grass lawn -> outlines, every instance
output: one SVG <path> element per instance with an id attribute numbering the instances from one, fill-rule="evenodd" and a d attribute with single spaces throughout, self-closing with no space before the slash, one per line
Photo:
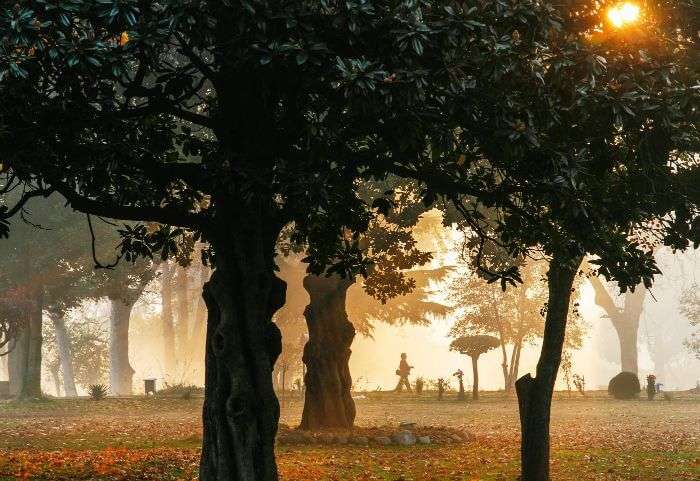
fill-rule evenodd
<path id="1" fill-rule="evenodd" d="M 201 432 L 200 412 L 202 399 L 131 398 L 102 400 L 51 400 L 26 404 L 0 403 L 0 479 L 190 480 L 196 478 Z M 386 393 L 368 393 L 364 399 L 357 399 L 357 424 L 361 426 L 395 425 L 401 421 L 413 421 L 420 425 L 448 426 L 470 431 L 476 440 L 468 443 L 408 447 L 285 445 L 278 446 L 278 459 L 282 480 L 484 480 L 516 480 L 518 471 L 519 430 L 516 400 L 497 393 L 488 393 L 477 403 L 462 403 L 449 399 L 439 403 L 431 392 L 421 396 Z M 554 403 L 552 427 L 552 471 L 554 481 L 608 480 L 669 481 L 700 480 L 700 395 L 676 395 L 673 400 L 614 401 L 601 394 L 569 397 L 558 393 Z M 293 426 L 299 421 L 301 401 L 293 398 L 283 401 L 281 422 Z"/>

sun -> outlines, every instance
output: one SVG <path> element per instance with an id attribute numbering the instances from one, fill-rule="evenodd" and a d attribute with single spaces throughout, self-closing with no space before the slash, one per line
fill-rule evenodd
<path id="1" fill-rule="evenodd" d="M 616 5 L 610 8 L 607 13 L 608 19 L 613 26 L 617 28 L 621 28 L 634 23 L 638 21 L 641 13 L 641 10 L 639 6 L 630 2 L 625 2 Z"/>

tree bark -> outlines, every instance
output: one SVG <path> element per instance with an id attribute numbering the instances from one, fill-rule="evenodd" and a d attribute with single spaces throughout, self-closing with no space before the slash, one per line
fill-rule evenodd
<path id="1" fill-rule="evenodd" d="M 129 361 L 129 331 L 130 317 L 133 306 L 133 303 L 122 299 L 110 298 L 111 305 L 110 316 L 110 381 L 112 394 L 118 396 L 132 395 L 134 371 Z"/>
<path id="2" fill-rule="evenodd" d="M 206 344 L 205 400 L 203 410 L 203 446 L 200 465 L 200 481 L 276 481 L 278 477 L 274 449 L 279 417 L 279 403 L 273 389 L 272 369 L 281 351 L 281 333 L 272 320 L 273 315 L 285 302 L 286 284 L 274 275 L 274 252 L 276 240 L 283 225 L 272 216 L 266 202 L 253 200 L 244 205 L 230 205 L 218 198 L 217 215 L 208 237 L 216 253 L 216 267 L 202 294 L 208 309 Z"/>
<path id="3" fill-rule="evenodd" d="M 347 290 L 355 281 L 350 278 L 344 279 L 336 275 L 325 277 L 310 275 L 304 278 L 304 287 L 310 295 L 310 303 L 304 312 L 310 337 L 304 349 L 303 360 L 307 367 L 305 379 L 306 393 L 300 428 L 307 430 L 313 430 L 321 428 L 349 428 L 353 426 L 356 410 L 351 394 L 352 382 L 349 368 L 350 348 L 355 335 L 355 330 L 346 313 L 346 298 Z"/>
<path id="4" fill-rule="evenodd" d="M 565 338 L 567 318 L 573 283 L 583 257 L 569 259 L 556 256 L 551 261 L 548 274 L 548 286 L 549 294 L 542 348 L 536 371 L 536 377 L 532 378 L 529 373 L 516 381 L 516 389 L 518 397 L 522 435 L 521 452 L 522 472 L 521 481 L 549 481 L 549 433 L 551 402 Z"/>
<path id="5" fill-rule="evenodd" d="M 479 400 L 479 389 L 478 385 L 479 381 L 478 374 L 478 361 L 479 355 L 471 357 L 473 373 L 473 387 L 472 396 L 473 400 Z"/>
<path id="6" fill-rule="evenodd" d="M 164 367 L 166 379 L 175 375 L 176 360 L 175 359 L 175 338 L 172 303 L 172 285 L 173 269 L 169 262 L 165 261 L 162 265 L 161 292 L 161 301 L 162 307 L 161 314 L 164 357 Z"/>
<path id="7" fill-rule="evenodd" d="M 77 392 L 73 368 L 70 338 L 65 323 L 65 319 L 61 316 L 57 316 L 52 319 L 55 332 L 56 340 L 59 356 L 60 364 L 63 376 L 63 386 L 66 397 L 77 397 Z"/>
<path id="8" fill-rule="evenodd" d="M 42 370 L 42 346 L 43 340 L 42 335 L 43 313 L 43 287 L 36 287 L 33 293 L 32 300 L 29 304 L 29 313 L 27 326 L 25 327 L 26 335 L 26 348 L 24 361 L 25 365 L 23 372 L 21 386 L 19 393 L 19 399 L 33 399 L 42 397 L 41 384 Z"/>

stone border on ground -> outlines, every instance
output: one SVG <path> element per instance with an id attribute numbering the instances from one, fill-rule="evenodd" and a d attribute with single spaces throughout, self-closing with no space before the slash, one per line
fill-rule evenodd
<path id="1" fill-rule="evenodd" d="M 342 430 L 306 431 L 291 428 L 285 425 L 280 425 L 277 441 L 280 445 L 340 445 L 363 446 L 406 446 L 444 444 L 457 444 L 472 442 L 476 437 L 467 430 L 438 426 L 416 426 L 409 429 L 399 426 L 357 427 L 351 430 Z"/>

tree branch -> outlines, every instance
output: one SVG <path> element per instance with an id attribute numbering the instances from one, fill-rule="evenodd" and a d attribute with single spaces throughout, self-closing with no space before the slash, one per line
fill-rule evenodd
<path id="1" fill-rule="evenodd" d="M 53 188 L 59 193 L 64 196 L 72 208 L 83 213 L 123 220 L 138 221 L 151 221 L 167 225 L 201 229 L 206 227 L 207 217 L 203 213 L 186 212 L 176 209 L 164 207 L 142 206 L 127 206 L 91 199 L 80 194 L 67 184 L 59 182 L 50 182 Z"/>

